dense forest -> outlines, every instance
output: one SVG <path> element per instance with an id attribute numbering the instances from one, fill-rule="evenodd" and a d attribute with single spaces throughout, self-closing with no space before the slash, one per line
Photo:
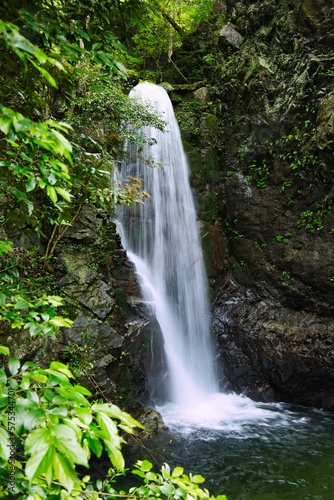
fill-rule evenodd
<path id="1" fill-rule="evenodd" d="M 333 237 L 334 62 L 332 25 L 334 9 L 323 0 L 277 1 L 231 0 L 3 0 L 0 10 L 0 354 L 3 364 L 0 374 L 0 498 L 42 499 L 101 498 L 215 498 L 202 486 L 203 476 L 184 473 L 182 466 L 171 470 L 167 464 L 157 473 L 147 459 L 136 464 L 134 473 L 142 483 L 125 492 L 115 485 L 126 468 L 121 446 L 130 436 L 156 432 L 164 427 L 159 415 L 142 404 L 149 403 L 148 368 L 152 325 L 137 299 L 139 292 L 136 276 L 117 235 L 112 217 L 117 205 L 135 206 L 151 195 L 141 187 L 141 179 L 130 177 L 125 185 L 118 185 L 113 175 L 115 163 L 121 161 L 126 139 L 143 146 L 146 139 L 133 131 L 147 124 L 164 131 L 164 119 L 127 95 L 140 80 L 162 84 L 172 100 L 188 156 L 201 231 L 204 256 L 210 286 L 214 334 L 219 356 L 220 378 L 233 389 L 260 401 L 287 401 L 333 410 L 333 288 L 334 284 Z M 111 460 L 107 477 L 96 480 L 89 478 L 90 461 L 105 455 Z"/>
<path id="2" fill-rule="evenodd" d="M 179 46 L 185 33 L 194 29 L 210 12 L 213 2 L 204 2 L 198 10 L 196 2 L 174 3 L 154 1 L 51 2 L 3 2 L 0 11 L 1 57 L 1 181 L 1 251 L 1 342 L 1 353 L 5 362 L 1 375 L 1 497 L 34 498 L 143 498 L 155 496 L 186 498 L 214 498 L 200 487 L 203 479 L 200 475 L 186 476 L 180 466 L 171 471 L 166 465 L 159 473 L 153 473 L 149 461 L 138 462 L 134 473 L 142 479 L 142 486 L 119 492 L 113 486 L 114 478 L 126 470 L 122 451 L 123 435 L 144 426 L 105 397 L 102 390 L 95 389 L 94 394 L 84 386 L 75 383 L 71 369 L 78 375 L 86 373 L 90 363 L 84 360 L 86 348 L 74 343 L 62 352 L 62 360 L 69 361 L 72 368 L 48 354 L 39 367 L 33 360 L 36 346 L 46 348 L 59 339 L 60 329 L 73 326 L 73 304 L 59 288 L 60 270 L 56 262 L 57 252 L 67 232 L 88 206 L 103 218 L 114 213 L 116 204 L 132 205 L 148 195 L 141 188 L 140 179 L 130 179 L 127 185 L 119 186 L 112 182 L 113 162 L 121 157 L 124 140 L 128 138 L 139 143 L 144 139 L 134 136 L 130 129 L 147 123 L 163 129 L 165 123 L 151 111 L 127 97 L 129 89 L 140 78 L 155 78 L 155 69 L 149 61 L 170 57 L 174 46 Z M 100 457 L 104 449 L 110 460 L 109 473 L 95 483 L 80 469 L 89 467 L 90 454 Z M 23 337 L 26 348 L 20 352 Z M 31 338 L 36 339 L 37 345 L 31 344 Z"/>

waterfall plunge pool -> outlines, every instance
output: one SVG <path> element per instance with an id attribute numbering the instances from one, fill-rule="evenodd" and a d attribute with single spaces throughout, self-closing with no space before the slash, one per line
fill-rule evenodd
<path id="1" fill-rule="evenodd" d="M 150 451 L 158 468 L 166 461 L 172 467 L 177 465 L 185 467 L 185 471 L 203 475 L 206 480 L 203 486 L 209 489 L 212 494 L 226 494 L 229 500 L 334 500 L 334 416 L 323 411 L 280 403 L 256 403 L 245 397 L 234 395 L 215 394 L 208 400 L 200 403 L 197 408 L 186 408 L 170 404 L 157 408 L 162 414 L 169 430 L 143 442 Z M 132 462 L 134 456 L 141 459 L 148 458 L 147 451 L 131 447 L 129 451 Z"/>

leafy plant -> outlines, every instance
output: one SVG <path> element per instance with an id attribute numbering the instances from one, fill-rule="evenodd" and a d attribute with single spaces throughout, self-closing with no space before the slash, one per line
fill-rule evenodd
<path id="1" fill-rule="evenodd" d="M 49 335 L 53 335 L 57 334 L 62 326 L 69 327 L 72 325 L 72 321 L 56 314 L 57 308 L 63 304 L 63 299 L 55 295 L 41 294 L 34 289 L 31 281 L 27 283 L 26 279 L 20 275 L 25 268 L 24 261 L 27 256 L 24 251 L 13 251 L 13 242 L 6 240 L 0 240 L 0 321 L 5 321 L 14 329 L 23 329 L 28 331 L 31 336 L 39 334 Z"/>
<path id="2" fill-rule="evenodd" d="M 142 480 L 143 484 L 138 487 L 131 487 L 128 492 L 122 491 L 118 492 L 113 483 L 118 475 L 125 472 L 125 463 L 121 448 L 124 442 L 123 433 L 132 434 L 135 428 L 144 428 L 141 424 L 114 404 L 88 401 L 91 394 L 85 387 L 75 384 L 73 375 L 66 365 L 56 361 L 51 363 L 49 368 L 43 369 L 28 361 L 22 365 L 17 358 L 9 358 L 6 368 L 0 370 L 0 495 L 4 497 L 13 492 L 18 499 L 61 499 L 88 498 L 96 500 L 100 498 L 134 498 L 197 499 L 226 500 L 225 496 L 212 497 L 207 490 L 200 487 L 205 479 L 199 475 L 186 475 L 182 467 L 176 467 L 172 472 L 166 463 L 158 474 L 153 472 L 151 463 L 146 460 L 138 462 L 133 473 Z M 83 476 L 77 471 L 78 466 L 88 468 L 92 453 L 99 458 L 104 450 L 107 454 L 112 465 L 105 480 L 98 480 L 94 486 L 89 476 Z M 9 348 L 0 345 L 0 355 L 9 356 Z"/>
<path id="3" fill-rule="evenodd" d="M 121 446 L 124 441 L 120 434 L 121 430 L 132 434 L 135 427 L 142 427 L 140 423 L 114 405 L 96 402 L 92 404 L 86 398 L 92 395 L 85 387 L 71 383 L 73 376 L 67 366 L 55 361 L 46 369 L 39 368 L 33 362 L 26 362 L 22 366 L 17 358 L 9 358 L 7 375 L 4 370 L 0 371 L 0 384 L 1 389 L 0 404 L 1 408 L 0 427 L 1 441 L 0 454 L 3 469 L 8 469 L 13 460 L 9 461 L 10 440 L 15 440 L 15 494 L 23 494 L 22 498 L 33 497 L 38 490 L 41 498 L 59 494 L 65 489 L 70 493 L 73 489 L 80 492 L 85 485 L 79 478 L 76 466 L 88 467 L 88 462 L 92 452 L 99 458 L 104 448 L 107 453 L 113 466 L 118 470 L 123 472 L 125 467 Z M 2 489 L 6 486 L 5 476 L 2 476 Z M 2 348 L 3 353 L 8 354 L 7 350 Z"/>

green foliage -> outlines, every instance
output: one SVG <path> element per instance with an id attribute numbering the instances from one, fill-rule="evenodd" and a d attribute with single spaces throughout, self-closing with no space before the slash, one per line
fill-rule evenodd
<path id="1" fill-rule="evenodd" d="M 176 110 L 176 115 L 180 128 L 183 137 L 184 137 L 196 146 L 200 146 L 201 142 L 203 139 L 203 133 L 204 133 L 201 121 L 201 113 L 203 110 L 203 104 L 195 99 L 190 100 L 183 100 L 178 106 Z"/>
<path id="2" fill-rule="evenodd" d="M 56 310 L 63 304 L 63 299 L 55 295 L 40 294 L 39 288 L 41 284 L 37 278 L 36 286 L 34 286 L 34 280 L 29 277 L 27 261 L 31 259 L 31 255 L 24 251 L 19 249 L 12 249 L 13 245 L 11 241 L 0 240 L 0 321 L 4 321 L 8 323 L 12 329 L 23 329 L 28 331 L 31 336 L 40 334 L 49 335 L 56 335 L 59 331 L 60 327 L 71 327 L 72 321 L 56 314 Z M 29 266 L 32 271 L 33 266 L 30 262 Z"/>
<path id="3" fill-rule="evenodd" d="M 53 228 L 46 250 L 46 256 L 52 255 L 57 244 L 78 216 L 84 204 L 88 202 L 112 212 L 116 203 L 131 205 L 147 195 L 141 192 L 140 179 L 132 179 L 124 186 L 113 186 L 111 182 L 111 174 L 115 157 L 119 155 L 124 139 L 128 135 L 126 126 L 119 130 L 122 123 L 146 124 L 150 123 L 162 129 L 164 123 L 151 111 L 135 103 L 109 82 L 104 90 L 105 76 L 101 79 L 101 72 L 97 73 L 88 63 L 83 62 L 76 75 L 81 75 L 85 67 L 85 77 L 81 83 L 80 91 L 85 96 L 77 100 L 80 118 L 72 116 L 72 123 L 78 126 L 76 132 L 66 123 L 49 119 L 44 121 L 34 121 L 9 107 L 0 106 L 0 130 L 5 135 L 6 147 L 0 148 L 0 192 L 3 196 L 3 214 L 5 222 L 19 210 L 22 215 L 22 223 L 25 219 L 43 238 L 45 225 L 51 224 Z M 20 34 L 17 28 L 10 24 L 13 34 L 8 43 L 23 60 L 29 55 L 28 61 L 33 63 L 33 56 L 42 62 L 57 63 Z M 100 137 L 88 130 L 89 122 L 94 123 L 94 119 L 99 122 Z M 72 133 L 72 137 L 76 142 L 75 151 L 65 134 Z M 42 72 L 43 76 L 50 83 L 48 74 Z M 3 30 L 0 35 L 7 36 L 7 31 Z M 93 44 L 92 51 L 97 47 Z M 94 109 L 94 113 L 88 113 Z"/>
<path id="4" fill-rule="evenodd" d="M 49 120 L 42 122 L 34 122 L 8 107 L 0 106 L 0 129 L 5 135 L 8 146 L 1 155 L 0 167 L 2 175 L 0 177 L 0 191 L 2 195 L 6 196 L 8 204 L 14 206 L 18 203 L 25 205 L 28 215 L 32 215 L 35 208 L 32 193 L 36 189 L 44 190 L 47 196 L 53 204 L 57 206 L 58 198 L 67 202 L 71 202 L 71 195 L 68 189 L 71 185 L 68 164 L 72 164 L 72 146 L 64 135 L 70 129 L 70 125 Z"/>
<path id="5" fill-rule="evenodd" d="M 66 498 L 61 493 L 64 489 L 71 493 L 73 489 L 80 492 L 85 485 L 80 479 L 76 469 L 78 465 L 88 467 L 89 459 L 93 452 L 99 458 L 104 448 L 107 453 L 113 466 L 119 471 L 124 472 L 124 459 L 120 448 L 124 441 L 119 432 L 133 433 L 135 427 L 142 427 L 140 423 L 114 405 L 102 403 L 90 403 L 87 398 L 92 395 L 86 388 L 72 383 L 73 376 L 67 366 L 55 361 L 46 369 L 39 368 L 34 363 L 28 362 L 21 365 L 17 358 L 9 358 L 7 368 L 8 372 L 0 371 L 0 381 L 1 394 L 0 399 L 1 413 L 0 417 L 1 443 L 0 454 L 3 470 L 8 470 L 12 462 L 8 453 L 10 441 L 15 441 L 15 492 L 21 498 L 34 498 L 34 492 L 38 491 L 41 498 L 51 498 L 53 494 Z M 2 475 L 2 489 L 6 488 L 6 475 Z"/>
<path id="6" fill-rule="evenodd" d="M 255 160 L 249 165 L 242 169 L 246 175 L 247 180 L 255 180 L 257 187 L 261 188 L 265 188 L 268 184 L 268 180 L 270 176 L 270 172 L 267 163 L 264 158 L 260 164 Z"/>
<path id="7" fill-rule="evenodd" d="M 129 492 L 136 498 L 152 498 L 179 499 L 192 500 L 190 499 L 226 500 L 226 496 L 222 495 L 215 497 L 211 496 L 207 489 L 202 489 L 199 485 L 205 481 L 201 475 L 185 475 L 183 467 L 176 467 L 171 471 L 167 463 L 161 469 L 160 473 L 156 473 L 152 471 L 152 465 L 149 461 L 146 460 L 137 462 L 136 469 L 132 472 L 143 480 L 144 484 L 138 488 L 131 488 Z"/>
<path id="8" fill-rule="evenodd" d="M 278 235 L 275 237 L 276 241 L 284 243 L 288 243 L 289 241 L 289 240 L 293 234 L 293 232 L 289 231 L 288 231 L 283 234 L 285 235 Z"/>
<path id="9" fill-rule="evenodd" d="M 40 72 L 50 85 L 57 88 L 57 83 L 51 74 L 43 66 L 46 64 L 51 64 L 63 70 L 63 66 L 60 62 L 53 58 L 48 56 L 43 50 L 33 44 L 21 34 L 17 26 L 11 23 L 0 20 L 0 35 L 4 40 L 8 48 L 12 50 L 23 62 L 25 66 L 29 63 Z"/>
<path id="10" fill-rule="evenodd" d="M 176 0 L 154 0 L 147 3 L 149 9 L 145 21 L 133 35 L 132 40 L 136 48 L 136 54 L 139 54 L 141 67 L 153 69 L 158 73 L 166 61 L 172 62 L 172 56 L 174 49 L 182 45 L 182 42 L 185 36 L 195 31 L 199 24 L 207 21 L 212 13 L 215 2 L 214 0 L 184 0 L 180 1 Z"/>
<path id="11" fill-rule="evenodd" d="M 52 362 L 49 368 L 43 369 L 28 361 L 22 365 L 17 358 L 9 358 L 6 367 L 0 370 L 0 494 L 2 498 L 7 497 L 11 491 L 19 499 L 61 499 L 88 498 L 92 499 L 105 498 L 134 498 L 197 499 L 226 500 L 225 496 L 212 497 L 207 490 L 200 487 L 205 479 L 199 475 L 186 475 L 182 467 L 176 467 L 172 472 L 166 463 L 158 474 L 153 472 L 151 463 L 146 460 L 138 462 L 133 473 L 142 480 L 142 486 L 130 488 L 128 494 L 124 491 L 118 492 L 113 486 L 116 477 L 125 471 L 125 463 L 121 449 L 124 442 L 123 433 L 133 434 L 136 427 L 142 428 L 141 424 L 114 404 L 88 401 L 91 394 L 85 387 L 75 384 L 73 375 L 66 365 L 59 362 Z M 88 468 L 92 454 L 99 458 L 104 450 L 107 454 L 112 465 L 107 478 L 92 483 L 89 476 L 83 476 L 77 471 L 78 466 Z M 0 345 L 0 354 L 9 356 L 9 349 Z"/>

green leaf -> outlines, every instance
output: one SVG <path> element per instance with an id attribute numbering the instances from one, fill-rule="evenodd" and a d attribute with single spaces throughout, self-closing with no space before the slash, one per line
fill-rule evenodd
<path id="1" fill-rule="evenodd" d="M 8 367 L 9 371 L 13 376 L 17 374 L 19 370 L 20 366 L 20 361 L 16 358 L 10 358 L 8 362 Z"/>
<path id="2" fill-rule="evenodd" d="M 84 435 L 85 439 L 86 439 L 90 449 L 98 458 L 102 455 L 103 447 L 101 443 L 98 438 L 97 439 L 95 433 L 87 430 Z"/>
<path id="3" fill-rule="evenodd" d="M 117 427 L 115 423 L 110 417 L 105 414 L 101 412 L 96 415 L 96 418 L 99 425 L 103 433 L 103 439 L 107 440 L 108 441 L 120 442 L 120 440 Z"/>
<path id="4" fill-rule="evenodd" d="M 25 188 L 26 186 L 26 192 L 28 192 L 34 190 L 34 189 L 36 185 L 36 181 L 35 177 L 31 177 L 26 183 Z"/>
<path id="5" fill-rule="evenodd" d="M 46 472 L 52 464 L 55 456 L 55 451 L 52 445 L 46 448 L 44 447 L 38 452 L 31 456 L 27 461 L 25 469 L 25 473 L 30 482 L 36 477 Z"/>
<path id="6" fill-rule="evenodd" d="M 60 362 L 55 361 L 57 362 L 51 362 L 50 367 L 51 369 L 56 370 L 66 375 L 70 378 L 74 378 L 73 374 L 72 373 L 69 369 L 68 366 Z"/>
<path id="7" fill-rule="evenodd" d="M 81 447 L 77 441 L 75 431 L 66 425 L 60 424 L 52 427 L 51 430 L 52 434 L 55 436 L 54 443 L 57 449 L 64 454 L 71 464 L 75 464 L 76 463 L 88 467 L 88 452 Z"/>
<path id="8" fill-rule="evenodd" d="M 54 187 L 50 185 L 47 185 L 46 190 L 48 196 L 54 204 L 55 203 L 56 203 L 58 199 L 58 197 Z"/>
<path id="9" fill-rule="evenodd" d="M 44 409 L 40 408 L 36 405 L 35 409 L 32 406 L 28 407 L 23 407 L 17 403 L 15 411 L 15 422 L 18 436 L 20 436 L 26 433 L 27 430 L 31 430 L 37 427 L 37 425 L 41 423 L 45 418 L 45 413 Z"/>
<path id="10" fill-rule="evenodd" d="M 58 194 L 64 199 L 68 202 L 71 203 L 71 197 L 74 197 L 68 191 L 60 187 L 56 186 L 55 189 Z"/>
<path id="11" fill-rule="evenodd" d="M 17 297 L 16 302 L 14 308 L 16 310 L 28 309 L 30 306 L 30 305 L 25 299 L 21 297 Z"/>
<path id="12" fill-rule="evenodd" d="M 80 385 L 75 385 L 74 388 L 75 391 L 79 393 L 84 395 L 91 396 L 92 394 L 88 389 Z"/>
<path id="13" fill-rule="evenodd" d="M 48 377 L 41 373 L 37 372 L 28 372 L 26 376 L 38 382 L 43 383 L 47 383 L 48 379 Z"/>
<path id="14" fill-rule="evenodd" d="M 2 370 L 0 370 L 0 384 L 1 384 L 5 385 L 7 382 L 7 378 L 6 373 Z"/>
<path id="15" fill-rule="evenodd" d="M 70 328 L 72 326 L 73 322 L 73 321 L 67 318 L 64 318 L 59 316 L 55 316 L 54 318 L 49 320 L 49 324 L 50 324 L 56 327 L 66 327 Z"/>
<path id="16" fill-rule="evenodd" d="M 80 420 L 82 422 L 86 425 L 90 425 L 90 424 L 92 421 L 92 413 L 90 409 L 86 408 L 76 408 L 75 413 L 76 411 L 76 414 Z"/>
<path id="17" fill-rule="evenodd" d="M 124 471 L 125 463 L 123 455 L 120 450 L 115 447 L 114 442 L 106 440 L 104 440 L 104 444 L 107 451 L 109 457 L 112 463 L 118 470 L 122 472 Z"/>
<path id="18" fill-rule="evenodd" d="M 70 492 L 73 488 L 75 483 L 78 479 L 74 469 L 69 462 L 67 458 L 60 453 L 54 453 L 53 464 L 55 476 L 62 485 Z"/>
<path id="19" fill-rule="evenodd" d="M 4 429 L 0 427 L 0 457 L 5 460 L 8 460 L 10 455 L 10 445 L 9 436 L 8 432 Z"/>
<path id="20" fill-rule="evenodd" d="M 30 58 L 29 59 L 31 63 L 44 77 L 49 84 L 55 88 L 58 88 L 57 82 L 56 81 L 48 71 L 37 64 Z"/>
<path id="21" fill-rule="evenodd" d="M 176 478 L 182 476 L 183 472 L 184 474 L 184 469 L 181 467 L 175 467 L 172 472 L 172 478 Z"/>
<path id="22" fill-rule="evenodd" d="M 24 372 L 29 368 L 31 368 L 36 369 L 37 367 L 38 366 L 34 363 L 30 361 L 25 362 L 22 366 L 21 371 Z"/>
<path id="23" fill-rule="evenodd" d="M 142 472 L 147 472 L 151 470 L 153 466 L 153 464 L 147 460 L 142 460 L 144 461 L 139 461 L 138 464 L 140 466 L 140 470 L 144 471 Z"/>
<path id="24" fill-rule="evenodd" d="M 0 354 L 7 355 L 7 357 L 10 353 L 10 351 L 8 347 L 1 345 L 0 346 Z"/>
<path id="25" fill-rule="evenodd" d="M 202 476 L 197 474 L 192 476 L 191 477 L 191 482 L 196 484 L 200 484 L 204 482 L 205 480 L 206 479 Z"/>
<path id="26" fill-rule="evenodd" d="M 8 135 L 11 129 L 12 123 L 12 119 L 6 116 L 0 116 L 0 130 L 6 135 Z"/>

